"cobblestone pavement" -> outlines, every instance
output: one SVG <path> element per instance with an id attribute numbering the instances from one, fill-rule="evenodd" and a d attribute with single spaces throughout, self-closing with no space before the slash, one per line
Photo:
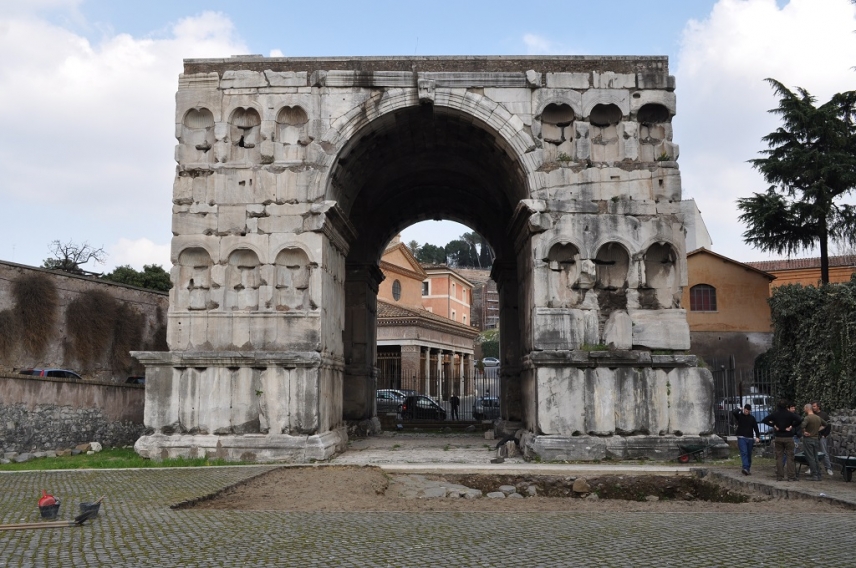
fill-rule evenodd
<path id="1" fill-rule="evenodd" d="M 299 513 L 263 511 L 171 510 L 168 505 L 206 494 L 270 469 L 259 467 L 0 473 L 0 523 L 33 522 L 38 514 L 35 504 L 42 487 L 62 498 L 60 520 L 74 517 L 78 503 L 106 495 L 100 518 L 80 527 L 0 532 L 0 567 L 35 566 L 200 566 L 235 567 L 268 566 L 381 567 L 454 566 L 497 567 L 562 566 L 710 566 L 851 565 L 856 518 L 853 512 L 821 515 L 810 514 L 811 502 L 794 501 L 794 517 L 789 521 L 770 514 L 732 513 Z M 797 526 L 806 526 L 823 539 L 795 537 Z M 823 541 L 823 547 L 805 546 Z"/>

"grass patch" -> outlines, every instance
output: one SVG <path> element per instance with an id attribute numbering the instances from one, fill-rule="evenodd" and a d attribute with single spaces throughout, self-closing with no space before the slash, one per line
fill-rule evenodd
<path id="1" fill-rule="evenodd" d="M 23 463 L 0 464 L 0 471 L 47 470 L 94 469 L 114 469 L 168 467 L 196 467 L 238 465 L 248 465 L 252 462 L 233 462 L 220 459 L 198 458 L 172 458 L 159 461 L 144 458 L 140 456 L 131 448 L 115 448 L 104 450 L 93 455 L 81 454 L 76 456 L 49 458 L 39 458 Z"/>

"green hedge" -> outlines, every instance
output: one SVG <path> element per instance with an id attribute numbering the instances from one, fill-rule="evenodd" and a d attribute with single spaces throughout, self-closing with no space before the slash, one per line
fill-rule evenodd
<path id="1" fill-rule="evenodd" d="M 795 285 L 782 286 L 775 289 L 769 301 L 774 329 L 773 346 L 766 359 L 777 385 L 780 395 L 801 404 L 818 399 L 826 409 L 856 408 L 856 273 L 849 282 L 818 287 Z"/>

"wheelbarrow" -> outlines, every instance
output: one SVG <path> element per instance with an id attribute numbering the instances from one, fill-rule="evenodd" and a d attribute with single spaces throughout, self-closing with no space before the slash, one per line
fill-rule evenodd
<path id="1" fill-rule="evenodd" d="M 688 463 L 692 459 L 698 462 L 703 462 L 709 448 L 709 445 L 679 445 L 680 454 L 677 459 L 678 462 L 683 463 Z"/>

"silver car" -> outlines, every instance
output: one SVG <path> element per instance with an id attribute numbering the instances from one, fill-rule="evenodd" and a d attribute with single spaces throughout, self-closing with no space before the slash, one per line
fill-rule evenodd
<path id="1" fill-rule="evenodd" d="M 498 398 L 485 396 L 486 397 L 478 397 L 475 401 L 473 407 L 473 418 L 476 420 L 492 420 L 500 417 L 500 402 Z"/>
<path id="2" fill-rule="evenodd" d="M 400 406 L 406 397 L 394 389 L 382 389 L 376 391 L 376 405 L 378 414 L 397 413 Z"/>

